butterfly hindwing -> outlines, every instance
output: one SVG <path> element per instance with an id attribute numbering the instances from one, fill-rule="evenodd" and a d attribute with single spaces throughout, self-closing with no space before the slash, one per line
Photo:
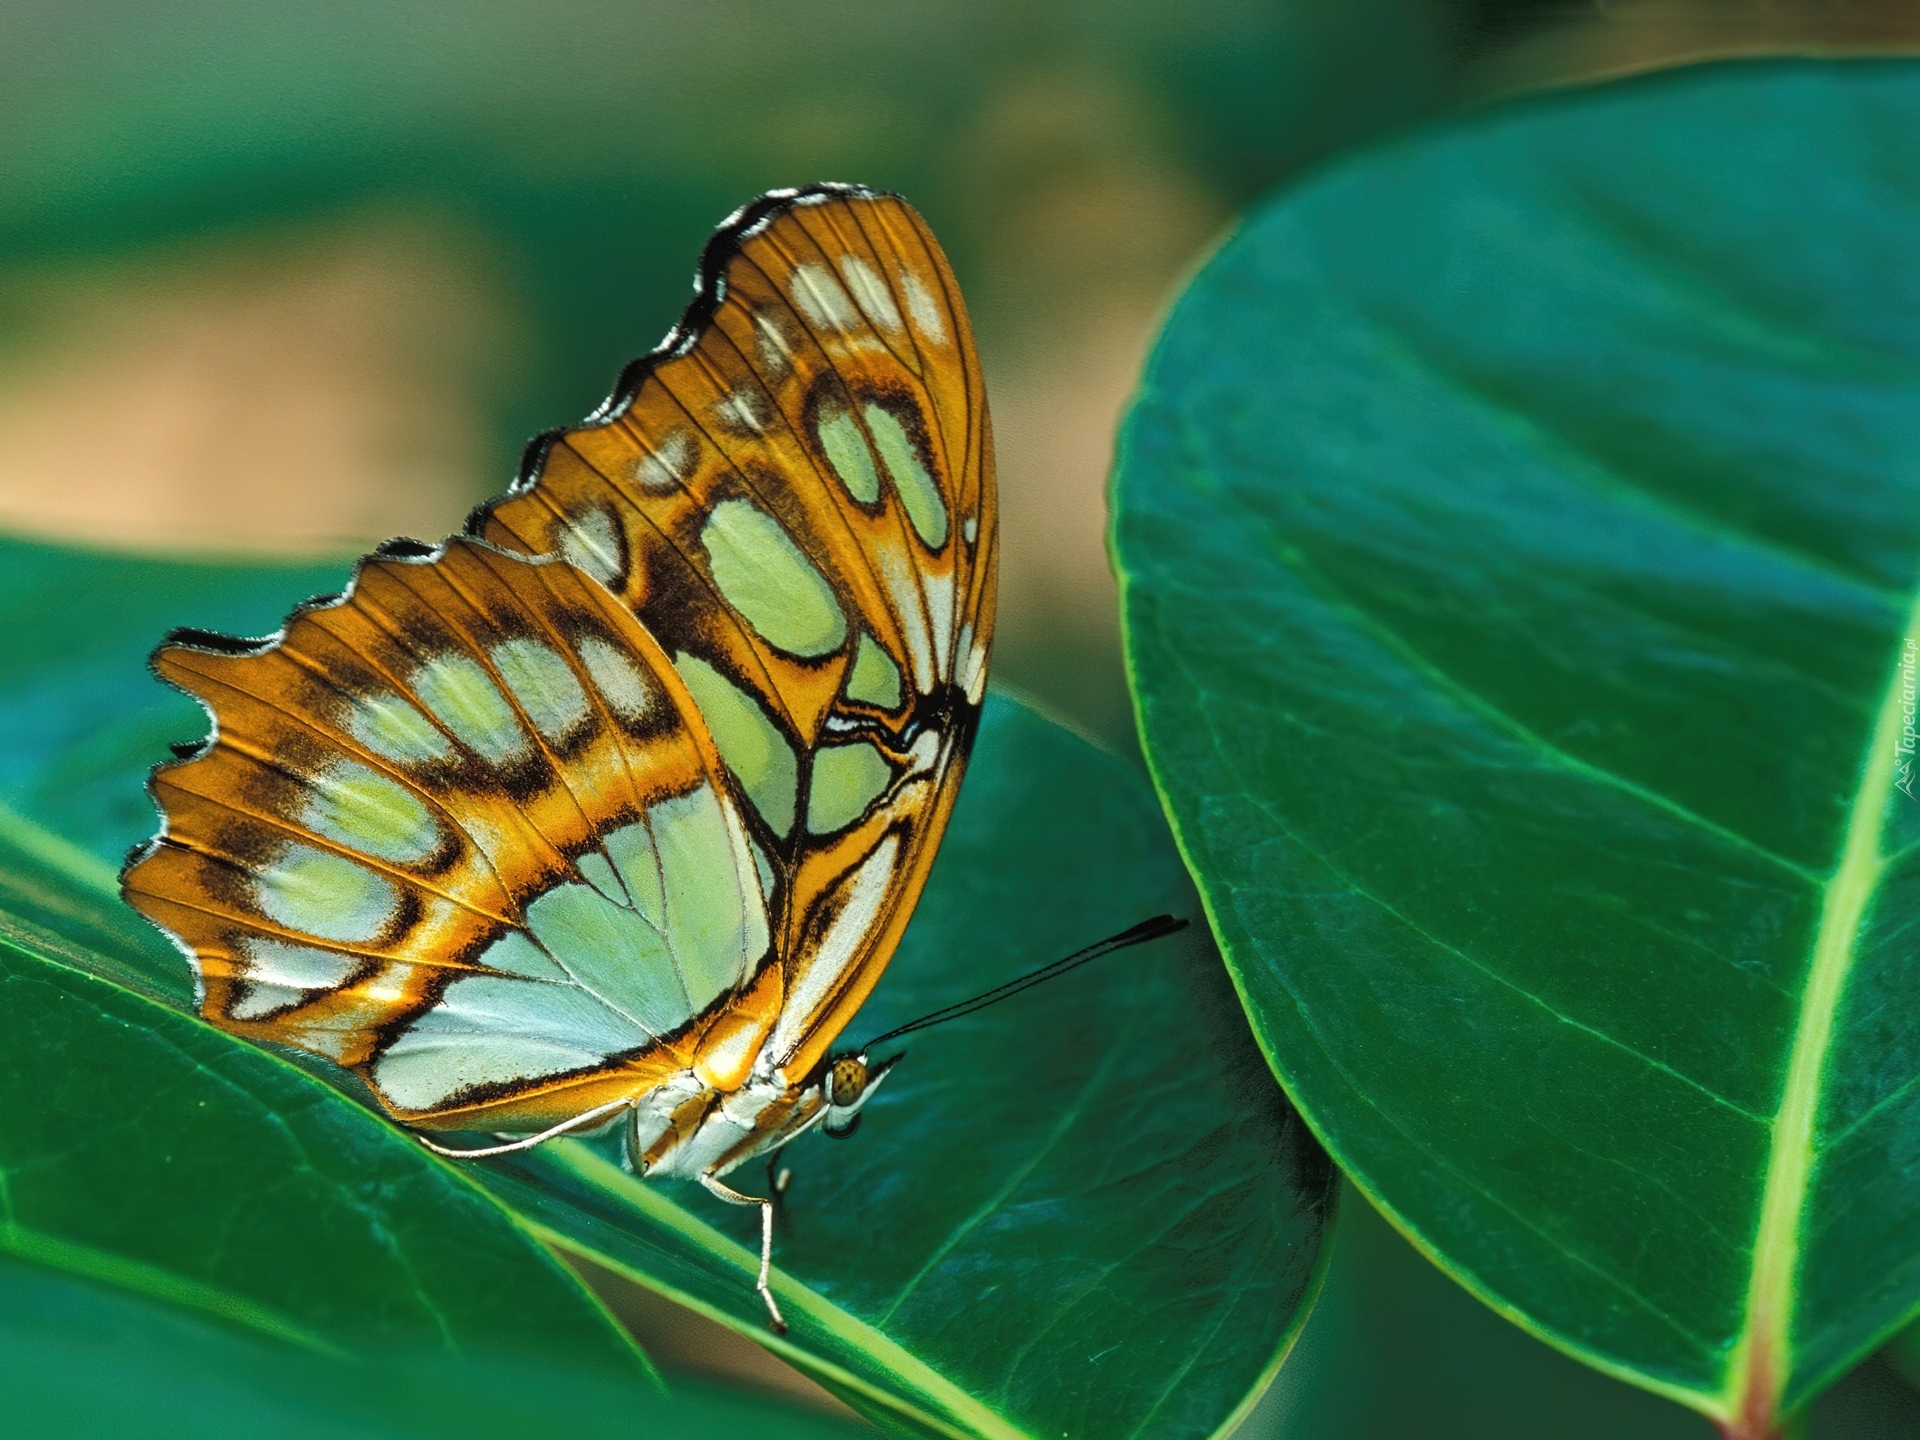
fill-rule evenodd
<path id="1" fill-rule="evenodd" d="M 167 829 L 125 877 L 128 896 L 194 950 L 208 1015 L 229 1029 L 310 1049 L 357 1070 L 395 1112 L 428 1124 L 533 1124 L 564 1117 L 690 1062 L 717 1001 L 777 982 L 759 868 L 719 762 L 687 690 L 657 644 L 605 590 L 562 562 L 534 562 L 463 540 L 436 554 L 365 561 L 346 596 L 301 611 L 274 643 L 243 650 L 191 635 L 157 652 L 157 671 L 207 704 L 218 726 L 204 753 L 155 773 Z"/>
<path id="2" fill-rule="evenodd" d="M 997 528 L 984 390 L 957 287 L 925 224 L 897 197 L 827 186 L 749 206 L 717 236 L 702 267 L 702 298 L 665 348 L 632 371 L 598 417 L 537 444 L 523 483 L 477 518 L 476 532 L 505 547 L 563 555 L 604 581 L 663 643 L 707 717 L 774 872 L 774 921 L 790 996 L 776 1045 L 791 1076 L 811 1068 L 877 979 L 926 877 L 976 726 L 991 628 Z"/>

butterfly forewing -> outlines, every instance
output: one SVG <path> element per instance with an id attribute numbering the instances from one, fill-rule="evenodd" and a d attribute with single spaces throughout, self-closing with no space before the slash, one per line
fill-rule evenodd
<path id="1" fill-rule="evenodd" d="M 127 896 L 193 954 L 208 1018 L 237 1032 L 308 1049 L 356 1070 L 394 1114 L 424 1126 L 536 1131 L 619 1099 L 648 1102 L 636 1131 L 645 1159 L 722 1169 L 819 1105 L 799 1092 L 889 959 L 930 867 L 977 722 L 992 615 L 996 527 L 987 412 L 966 318 L 944 259 L 919 218 L 899 199 L 842 186 L 767 197 L 736 216 L 708 247 L 697 302 L 663 349 L 635 365 L 592 421 L 537 441 L 521 481 L 444 548 L 392 546 L 362 564 L 344 597 L 307 606 L 265 643 L 185 633 L 155 655 L 156 670 L 203 701 L 217 722 L 203 751 L 154 775 L 165 826 L 125 874 Z M 751 1077 L 760 1098 L 708 1123 Z"/>
<path id="2" fill-rule="evenodd" d="M 921 888 L 959 778 L 978 713 L 991 623 L 997 531 L 985 399 L 966 317 L 946 263 L 921 220 L 896 197 L 833 189 L 782 198 L 744 211 L 717 239 L 703 268 L 706 299 L 662 356 L 643 365 L 593 423 L 548 437 L 520 488 L 481 517 L 477 532 L 503 545 L 566 556 L 607 583 L 662 642 L 706 715 L 775 875 L 774 915 L 789 995 L 777 1046 L 790 1076 L 810 1069 L 873 985 Z"/>

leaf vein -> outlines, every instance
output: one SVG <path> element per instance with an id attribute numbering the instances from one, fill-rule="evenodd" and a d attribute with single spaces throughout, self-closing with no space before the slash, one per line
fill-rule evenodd
<path id="1" fill-rule="evenodd" d="M 1108 1047 L 1100 1062 L 1070 1103 L 1066 1106 L 1045 1140 L 1033 1152 L 984 1203 L 963 1220 L 953 1232 L 905 1282 L 890 1305 L 871 1324 L 883 1329 L 914 1289 L 974 1230 L 1003 1205 L 1064 1139 L 1067 1132 L 1083 1113 L 1092 1096 L 1110 1072 L 1123 1046 L 1117 1043 Z"/>

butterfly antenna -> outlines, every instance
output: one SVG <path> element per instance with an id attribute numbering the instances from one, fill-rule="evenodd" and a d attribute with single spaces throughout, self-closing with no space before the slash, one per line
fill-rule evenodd
<path id="1" fill-rule="evenodd" d="M 1142 922 L 1070 955 L 969 999 L 943 1008 L 874 1038 L 863 1048 L 863 1052 L 900 1036 L 973 1013 L 1115 951 L 1176 933 L 1189 925 L 1188 920 L 1164 914 Z"/>

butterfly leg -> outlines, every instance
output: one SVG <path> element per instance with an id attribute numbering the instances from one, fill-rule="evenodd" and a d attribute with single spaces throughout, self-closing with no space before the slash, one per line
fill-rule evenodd
<path id="1" fill-rule="evenodd" d="M 557 1136 L 573 1131 L 588 1128 L 616 1110 L 633 1105 L 630 1100 L 622 1099 L 596 1107 L 539 1133 L 494 1146 L 459 1148 L 441 1146 L 418 1132 L 410 1132 L 429 1151 L 447 1158 L 458 1159 L 486 1158 L 525 1151 Z"/>
<path id="2" fill-rule="evenodd" d="M 767 1163 L 767 1172 L 768 1182 L 772 1197 L 776 1204 L 783 1200 L 792 1178 L 791 1168 L 781 1167 L 779 1163 L 786 1147 L 782 1144 L 772 1152 Z"/>
<path id="3" fill-rule="evenodd" d="M 700 1182 L 711 1194 L 728 1203 L 761 1207 L 762 1241 L 759 1270 L 756 1286 L 768 1309 L 771 1325 L 775 1333 L 786 1333 L 787 1326 L 771 1291 L 769 1282 L 773 1239 L 774 1200 L 747 1196 L 733 1190 L 711 1175 L 701 1175 Z"/>

